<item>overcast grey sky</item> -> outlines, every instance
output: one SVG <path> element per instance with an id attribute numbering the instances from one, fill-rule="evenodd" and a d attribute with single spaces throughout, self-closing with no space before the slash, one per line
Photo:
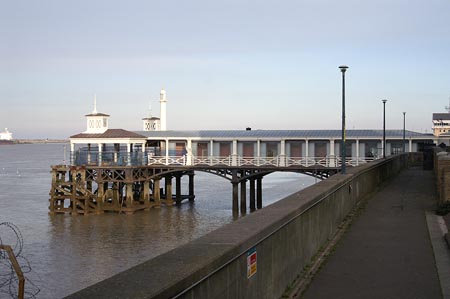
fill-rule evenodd
<path id="1" fill-rule="evenodd" d="M 430 133 L 432 112 L 444 112 L 450 97 L 450 0 L 394 0 L 362 1 L 358 0 L 238 1 L 110 1 L 45 1 L 0 0 L 0 130 L 7 126 L 16 138 L 41 137 L 56 138 L 68 136 L 85 130 L 85 114 L 91 112 L 95 93 L 99 112 L 111 114 L 110 127 L 140 131 L 142 118 L 148 115 L 148 107 L 151 102 L 154 116 L 159 116 L 158 96 L 161 86 L 166 89 L 168 101 L 168 129 L 243 129 L 248 126 L 257 129 L 339 129 L 341 122 L 341 76 L 338 66 L 347 63 L 347 129 L 376 129 L 382 126 L 382 99 L 386 98 L 386 128 L 403 128 L 403 111 L 407 111 L 407 129 Z"/>

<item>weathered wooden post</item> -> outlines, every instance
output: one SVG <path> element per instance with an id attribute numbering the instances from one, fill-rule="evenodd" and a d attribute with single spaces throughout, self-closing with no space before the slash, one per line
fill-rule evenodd
<path id="1" fill-rule="evenodd" d="M 172 177 L 171 175 L 167 175 L 166 177 L 165 175 L 165 192 L 166 198 L 165 200 L 167 205 L 173 205 L 172 192 Z"/>
<path id="2" fill-rule="evenodd" d="M 189 201 L 193 201 L 195 197 L 194 188 L 194 174 L 193 170 L 190 174 L 189 172 Z"/>
<path id="3" fill-rule="evenodd" d="M 262 177 L 258 177 L 257 180 L 257 208 L 260 209 L 262 208 Z"/>
<path id="4" fill-rule="evenodd" d="M 177 204 L 181 203 L 182 199 L 181 192 L 181 174 L 177 174 L 175 175 L 176 181 L 176 200 Z"/>
<path id="5" fill-rule="evenodd" d="M 255 204 L 255 180 L 256 179 L 252 178 L 250 180 L 250 211 L 255 211 L 256 207 Z"/>
<path id="6" fill-rule="evenodd" d="M 240 206 L 240 210 L 242 214 L 246 214 L 246 180 L 242 180 L 240 184 L 241 184 L 241 191 Z"/>
<path id="7" fill-rule="evenodd" d="M 158 177 L 159 178 L 155 178 L 153 182 L 153 197 L 156 207 L 160 207 L 161 198 L 160 195 L 160 178 Z"/>

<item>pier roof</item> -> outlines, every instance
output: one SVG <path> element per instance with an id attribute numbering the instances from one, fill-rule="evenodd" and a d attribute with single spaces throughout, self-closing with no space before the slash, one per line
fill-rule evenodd
<path id="1" fill-rule="evenodd" d="M 289 138 L 334 138 L 338 139 L 341 138 L 342 130 L 196 130 L 175 130 L 173 131 L 136 131 L 135 133 L 153 138 L 169 138 L 180 137 L 191 138 L 195 137 L 206 138 Z M 347 138 L 383 138 L 383 130 L 373 130 L 367 129 L 365 130 L 347 130 L 346 133 Z M 425 134 L 406 130 L 405 134 L 407 138 L 432 138 L 433 134 Z M 386 130 L 386 137 L 391 138 L 403 138 L 403 130 Z"/>
<path id="2" fill-rule="evenodd" d="M 433 120 L 450 120 L 450 113 L 433 113 Z"/>
<path id="3" fill-rule="evenodd" d="M 98 134 L 88 133 L 80 133 L 69 137 L 72 138 L 104 138 L 108 139 L 113 138 L 147 138 L 146 136 L 133 132 L 121 129 L 109 129 L 102 133 Z"/>
<path id="4" fill-rule="evenodd" d="M 84 116 L 104 116 L 109 117 L 110 115 L 102 113 L 91 113 Z"/>

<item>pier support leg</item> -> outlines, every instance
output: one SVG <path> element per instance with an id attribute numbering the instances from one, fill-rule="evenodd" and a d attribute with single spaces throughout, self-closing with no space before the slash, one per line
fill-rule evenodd
<path id="1" fill-rule="evenodd" d="M 112 204 L 113 208 L 119 210 L 120 208 L 120 204 L 121 194 L 120 187 L 120 183 L 113 183 L 112 188 Z"/>
<path id="2" fill-rule="evenodd" d="M 156 207 L 160 207 L 160 180 L 161 179 L 158 178 L 154 179 L 153 188 L 153 196 Z"/>
<path id="3" fill-rule="evenodd" d="M 232 206 L 233 214 L 238 213 L 239 209 L 238 199 L 238 182 L 232 182 Z"/>
<path id="4" fill-rule="evenodd" d="M 181 175 L 177 175 L 175 176 L 176 180 L 176 200 L 177 204 L 181 203 L 182 198 L 181 191 Z"/>
<path id="5" fill-rule="evenodd" d="M 257 178 L 257 208 L 260 209 L 262 208 L 262 178 Z"/>
<path id="6" fill-rule="evenodd" d="M 97 203 L 96 208 L 96 213 L 103 213 L 103 203 L 105 191 L 104 184 L 102 183 L 98 183 L 97 200 L 96 198 Z M 90 186 L 92 190 L 92 184 L 93 183 L 89 182 L 91 186 Z"/>
<path id="7" fill-rule="evenodd" d="M 146 209 L 149 209 L 150 207 L 150 182 L 145 181 L 144 183 L 143 181 L 144 186 L 143 187 L 143 198 L 144 204 L 146 207 Z"/>
<path id="8" fill-rule="evenodd" d="M 240 210 L 242 214 L 246 214 L 246 209 L 247 211 L 246 204 L 246 180 L 242 180 L 244 181 L 241 181 L 241 189 L 240 206 Z"/>
<path id="9" fill-rule="evenodd" d="M 195 197 L 194 190 L 194 173 L 190 173 L 189 176 L 189 201 L 193 201 Z"/>
<path id="10" fill-rule="evenodd" d="M 131 183 L 127 183 L 126 186 L 126 207 L 127 209 L 132 207 L 133 195 L 133 184 Z"/>
<path id="11" fill-rule="evenodd" d="M 238 216 L 239 211 L 238 185 L 239 183 L 238 174 L 237 170 L 232 170 L 232 181 L 231 179 L 232 187 L 232 208 L 233 216 L 236 217 Z"/>
<path id="12" fill-rule="evenodd" d="M 250 179 L 250 200 L 249 198 L 250 204 L 250 211 L 255 211 L 256 208 L 255 203 L 256 205 L 255 198 L 255 179 Z"/>
<path id="13" fill-rule="evenodd" d="M 173 205 L 172 192 L 172 176 L 166 176 L 165 179 L 165 186 L 166 204 L 169 205 Z"/>

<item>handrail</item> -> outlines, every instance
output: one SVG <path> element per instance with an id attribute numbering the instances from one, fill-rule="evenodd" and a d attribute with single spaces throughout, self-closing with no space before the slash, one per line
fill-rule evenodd
<path id="1" fill-rule="evenodd" d="M 198 165 L 205 166 L 264 166 L 287 167 L 295 166 L 308 167 L 314 167 L 314 166 L 335 168 L 342 166 L 342 159 L 338 156 L 312 157 L 292 157 L 285 155 L 279 155 L 271 157 L 245 156 L 236 155 L 222 156 L 197 156 L 188 154 L 186 155 L 154 155 L 149 152 L 134 152 L 130 153 L 118 152 L 103 152 L 101 153 L 84 153 L 80 156 L 80 160 L 75 162 L 75 165 L 112 165 L 133 166 L 156 165 L 179 165 L 194 166 Z M 374 157 L 347 157 L 345 160 L 346 165 L 355 166 L 376 160 Z"/>
<path id="2" fill-rule="evenodd" d="M 19 280 L 18 291 L 18 297 L 19 299 L 23 299 L 24 297 L 25 279 L 23 273 L 11 247 L 12 246 L 6 245 L 4 245 L 0 244 L 0 250 L 2 250 L 6 251 L 14 269 L 17 275 Z"/>

